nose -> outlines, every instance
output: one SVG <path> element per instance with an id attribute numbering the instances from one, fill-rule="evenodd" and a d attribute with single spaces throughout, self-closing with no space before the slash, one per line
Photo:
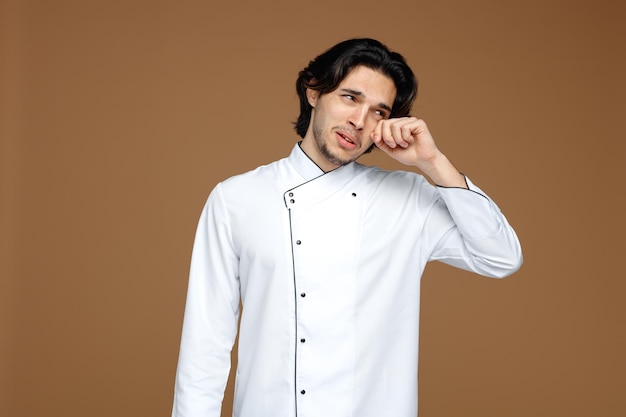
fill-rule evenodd
<path id="1" fill-rule="evenodd" d="M 367 108 L 364 106 L 360 106 L 354 110 L 354 111 L 350 116 L 349 120 L 349 124 L 355 129 L 359 131 L 363 129 L 365 124 L 367 112 Z"/>

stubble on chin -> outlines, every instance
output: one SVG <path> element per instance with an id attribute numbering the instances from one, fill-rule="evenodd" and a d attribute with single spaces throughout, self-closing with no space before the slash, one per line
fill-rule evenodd
<path id="1" fill-rule="evenodd" d="M 353 161 L 355 159 L 343 159 L 332 153 L 328 148 L 325 143 L 321 143 L 319 147 L 321 153 L 328 161 L 337 166 L 341 166 L 346 165 Z"/>
<path id="2" fill-rule="evenodd" d="M 323 138 L 323 134 L 322 130 L 313 125 L 313 133 L 315 141 L 320 152 L 325 159 L 334 165 L 338 167 L 346 165 L 356 160 L 358 158 L 349 158 L 347 159 L 339 157 L 339 156 L 331 151 L 326 143 Z"/>

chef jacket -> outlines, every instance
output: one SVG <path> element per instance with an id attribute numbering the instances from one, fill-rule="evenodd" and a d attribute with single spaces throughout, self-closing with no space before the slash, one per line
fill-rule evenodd
<path id="1" fill-rule="evenodd" d="M 436 260 L 490 277 L 503 277 L 517 270 L 523 261 L 517 236 L 494 202 L 467 178 L 469 189 L 434 187 L 416 172 L 388 171 L 353 162 L 325 174 L 296 144 L 289 157 L 219 183 L 210 194 L 199 221 L 193 249 L 173 407 L 173 417 L 219 417 L 230 366 L 230 354 L 239 328 L 239 342 L 233 415 L 239 417 L 413 417 L 417 415 L 418 349 L 421 275 L 428 261 Z"/>

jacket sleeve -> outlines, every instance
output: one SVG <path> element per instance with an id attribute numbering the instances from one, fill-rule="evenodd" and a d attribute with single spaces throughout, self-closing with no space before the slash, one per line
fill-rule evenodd
<path id="1" fill-rule="evenodd" d="M 482 191 L 467 178 L 469 189 L 437 187 L 441 198 L 435 204 L 430 214 L 428 223 L 438 231 L 431 230 L 431 234 L 438 234 L 429 260 L 437 260 L 456 267 L 474 272 L 488 277 L 503 278 L 515 272 L 522 266 L 523 260 L 520 242 L 515 232 L 496 204 Z"/>
<path id="2" fill-rule="evenodd" d="M 218 184 L 209 197 L 200 217 L 193 247 L 179 358 L 177 370 L 172 417 L 219 417 L 226 385 L 230 369 L 230 355 L 237 332 L 240 295 L 238 273 L 238 257 L 234 249 L 227 210 Z"/>

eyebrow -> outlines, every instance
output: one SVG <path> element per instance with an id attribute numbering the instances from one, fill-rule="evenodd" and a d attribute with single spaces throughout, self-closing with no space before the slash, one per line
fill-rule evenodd
<path id="1" fill-rule="evenodd" d="M 341 91 L 348 93 L 355 96 L 364 97 L 364 95 L 362 92 L 348 88 L 342 88 Z M 390 106 L 382 102 L 381 102 L 377 105 L 381 108 L 391 113 L 392 110 Z"/>

